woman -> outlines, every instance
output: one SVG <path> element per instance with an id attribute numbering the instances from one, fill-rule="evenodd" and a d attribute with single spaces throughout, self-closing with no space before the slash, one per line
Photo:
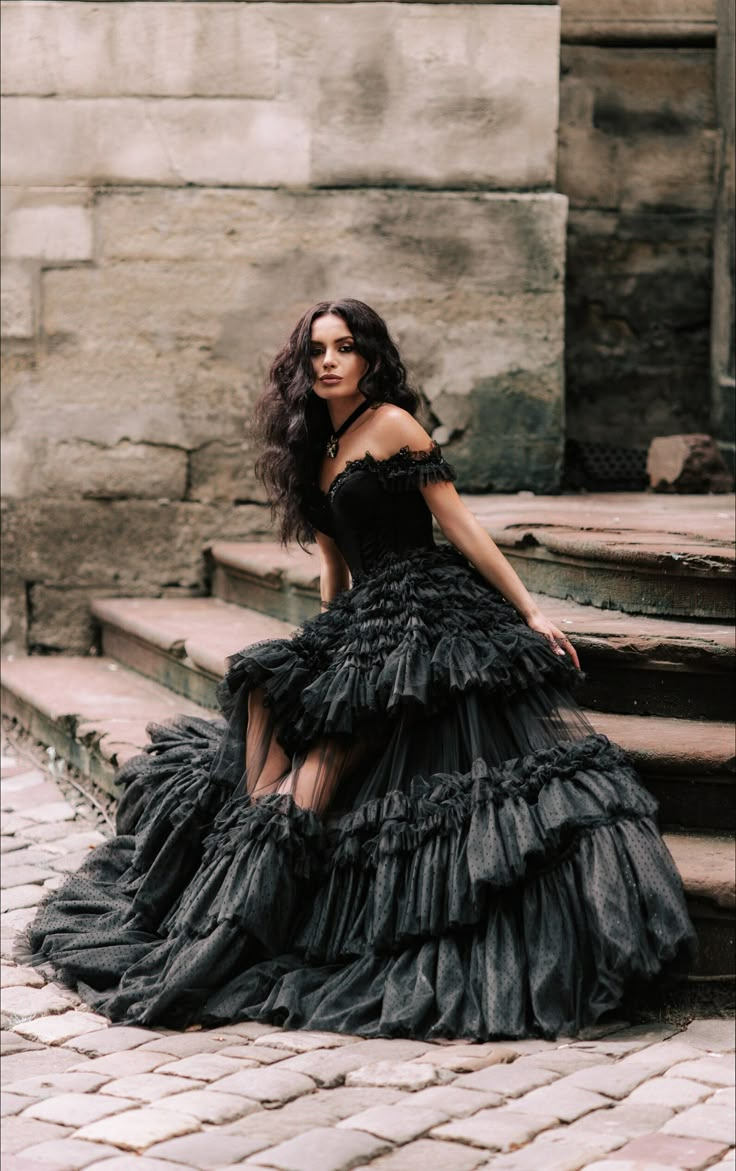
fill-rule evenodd
<path id="1" fill-rule="evenodd" d="M 654 825 L 655 806 L 619 750 L 593 731 L 568 694 L 579 664 L 569 640 L 545 616 L 454 490 L 452 470 L 414 417 L 416 400 L 383 321 L 361 301 L 320 302 L 305 314 L 274 363 L 258 413 L 265 450 L 258 464 L 280 517 L 283 540 L 317 538 L 321 560 L 322 611 L 291 639 L 262 642 L 233 656 L 219 695 L 227 724 L 181 719 L 174 728 L 153 728 L 148 753 L 125 766 L 117 838 L 103 845 L 41 909 L 29 932 L 32 958 L 78 989 L 91 1006 L 116 1021 L 177 1025 L 250 1019 L 369 1035 L 476 1038 L 573 1033 L 616 1007 L 632 982 L 651 978 L 694 942 L 679 877 Z M 432 513 L 451 544 L 438 549 L 432 538 Z"/>

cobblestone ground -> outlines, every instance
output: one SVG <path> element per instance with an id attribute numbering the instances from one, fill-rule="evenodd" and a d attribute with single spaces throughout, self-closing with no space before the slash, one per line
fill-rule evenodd
<path id="1" fill-rule="evenodd" d="M 687 1026 L 612 1024 L 581 1039 L 479 1044 L 432 1044 L 408 1040 L 369 1040 L 244 1023 L 220 1029 L 179 1032 L 111 1026 L 68 993 L 12 960 L 14 938 L 33 915 L 35 904 L 109 832 L 92 806 L 6 739 L 2 759 L 3 860 L 2 873 L 2 1171 L 165 1171 L 252 1166 L 290 1171 L 470 1171 L 485 1167 L 498 1171 L 638 1171 L 734 1169 L 734 1030 L 731 1021 L 698 1018 Z"/>

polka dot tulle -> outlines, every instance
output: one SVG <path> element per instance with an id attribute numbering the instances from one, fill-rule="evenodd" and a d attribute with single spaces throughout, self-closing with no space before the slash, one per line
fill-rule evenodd
<path id="1" fill-rule="evenodd" d="M 151 727 L 148 750 L 121 769 L 117 836 L 102 845 L 41 906 L 22 946 L 22 958 L 47 968 L 113 1021 L 178 1027 L 249 1019 L 364 1035 L 485 1038 L 574 1033 L 617 1007 L 627 990 L 692 954 L 693 936 L 678 874 L 656 828 L 656 807 L 621 750 L 593 732 L 569 694 L 573 671 L 454 550 L 435 549 L 431 534 L 416 544 L 422 485 L 452 478 L 437 448 L 423 461 L 404 451 L 388 461 L 362 460 L 333 493 L 335 523 L 361 531 L 353 586 L 290 639 L 265 642 L 234 655 L 220 690 L 222 719 L 181 718 L 169 727 Z M 317 758 L 311 801 L 295 783 L 261 788 L 257 775 L 276 747 L 290 767 Z M 245 765 L 249 720 L 253 731 L 254 696 L 259 696 L 259 763 Z"/>

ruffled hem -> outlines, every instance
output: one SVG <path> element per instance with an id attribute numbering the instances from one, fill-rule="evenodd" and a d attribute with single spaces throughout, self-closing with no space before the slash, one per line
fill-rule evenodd
<path id="1" fill-rule="evenodd" d="M 414 940 L 440 936 L 450 930 L 477 924 L 487 915 L 498 893 L 529 880 L 575 847 L 580 835 L 620 819 L 632 821 L 655 816 L 657 803 L 640 785 L 621 751 L 601 736 L 592 736 L 571 745 L 563 745 L 491 768 L 479 759 L 468 774 L 416 778 L 408 792 L 395 791 L 343 817 L 332 831 L 329 873 L 297 945 L 312 960 L 329 962 L 371 950 L 394 951 Z"/>
<path id="2" fill-rule="evenodd" d="M 581 835 L 574 850 L 546 872 L 535 875 L 515 891 L 497 896 L 482 922 L 466 930 L 456 930 L 409 945 L 396 954 L 365 952 L 343 963 L 309 964 L 295 954 L 260 964 L 240 974 L 203 1004 L 201 1021 L 213 1027 L 234 1019 L 266 1020 L 286 1027 L 342 1031 L 365 1036 L 486 1039 L 509 1037 L 573 1035 L 618 1007 L 629 989 L 658 978 L 665 969 L 692 954 L 693 934 L 675 885 L 664 899 L 653 863 L 660 860 L 657 831 L 643 822 L 622 821 Z"/>

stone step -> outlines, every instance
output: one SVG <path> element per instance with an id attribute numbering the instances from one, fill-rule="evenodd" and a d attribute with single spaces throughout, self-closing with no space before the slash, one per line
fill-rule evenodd
<path id="1" fill-rule="evenodd" d="M 736 674 L 734 670 L 734 631 L 731 625 L 640 616 L 540 595 L 539 602 L 549 617 L 569 633 L 577 647 L 587 676 L 580 692 L 581 703 L 596 710 L 682 718 L 729 720 L 736 705 Z M 319 563 L 317 555 L 297 548 L 287 551 L 275 543 L 217 542 L 210 549 L 213 591 L 219 598 L 298 625 L 318 611 Z"/>
<path id="2" fill-rule="evenodd" d="M 689 911 L 698 936 L 699 954 L 694 974 L 698 976 L 728 976 L 733 980 L 736 966 L 736 885 L 734 841 L 732 834 L 714 835 L 673 832 L 662 835 L 680 873 L 687 896 Z"/>
<path id="3" fill-rule="evenodd" d="M 664 496 L 647 493 L 620 493 L 550 497 L 521 493 L 514 496 L 466 496 L 466 502 L 523 578 L 528 588 L 540 593 L 628 613 L 728 621 L 736 614 L 736 560 L 733 547 L 734 505 L 732 495 L 698 496 Z"/>
<path id="4" fill-rule="evenodd" d="M 658 800 L 660 807 L 660 823 L 664 826 L 694 830 L 733 830 L 736 826 L 736 767 L 733 723 L 690 720 L 588 711 L 591 721 L 597 730 L 626 749 L 647 787 Z"/>
<path id="5" fill-rule="evenodd" d="M 211 718 L 211 711 L 176 694 L 164 687 L 108 658 L 63 656 L 32 656 L 3 659 L 1 687 L 3 714 L 14 719 L 37 740 L 55 749 L 57 753 L 111 794 L 117 795 L 113 780 L 116 769 L 146 744 L 146 726 L 152 723 L 164 723 L 181 713 Z"/>
<path id="6" fill-rule="evenodd" d="M 108 658 L 34 657 L 4 660 L 2 676 L 3 712 L 43 743 L 54 747 L 60 754 L 114 793 L 112 779 L 116 767 L 146 743 L 145 727 L 148 723 L 163 721 L 180 712 L 206 717 L 212 713 Z M 732 840 L 724 835 L 670 833 L 665 837 L 680 870 L 701 944 L 696 976 L 730 975 L 733 971 L 734 916 L 733 853 Z"/>
<path id="7" fill-rule="evenodd" d="M 734 496 L 666 496 L 649 493 L 621 493 L 566 496 L 536 496 L 530 492 L 511 495 L 464 496 L 465 502 L 519 571 L 528 588 L 542 594 L 624 613 L 716 621 L 730 624 L 736 612 L 736 559 L 733 542 Z M 299 595 L 310 583 L 292 578 L 294 613 L 277 615 L 300 622 Z M 314 571 L 306 570 L 308 578 L 316 573 L 317 557 L 311 558 Z"/>
<path id="8" fill-rule="evenodd" d="M 102 653 L 199 703 L 215 707 L 215 686 L 226 668 L 226 655 L 262 639 L 290 636 L 293 625 L 216 599 L 104 599 L 95 601 L 92 612 L 102 628 Z M 729 724 L 596 712 L 589 713 L 596 728 L 627 749 L 660 803 L 662 824 L 692 828 L 727 828 L 733 824 L 734 747 L 732 730 Z"/>
<path id="9" fill-rule="evenodd" d="M 92 601 L 92 615 L 101 628 L 103 653 L 193 701 L 211 708 L 216 707 L 216 685 L 225 672 L 227 656 L 242 648 L 266 639 L 289 637 L 294 629 L 290 623 L 214 598 L 142 599 L 135 598 L 105 598 Z"/>

